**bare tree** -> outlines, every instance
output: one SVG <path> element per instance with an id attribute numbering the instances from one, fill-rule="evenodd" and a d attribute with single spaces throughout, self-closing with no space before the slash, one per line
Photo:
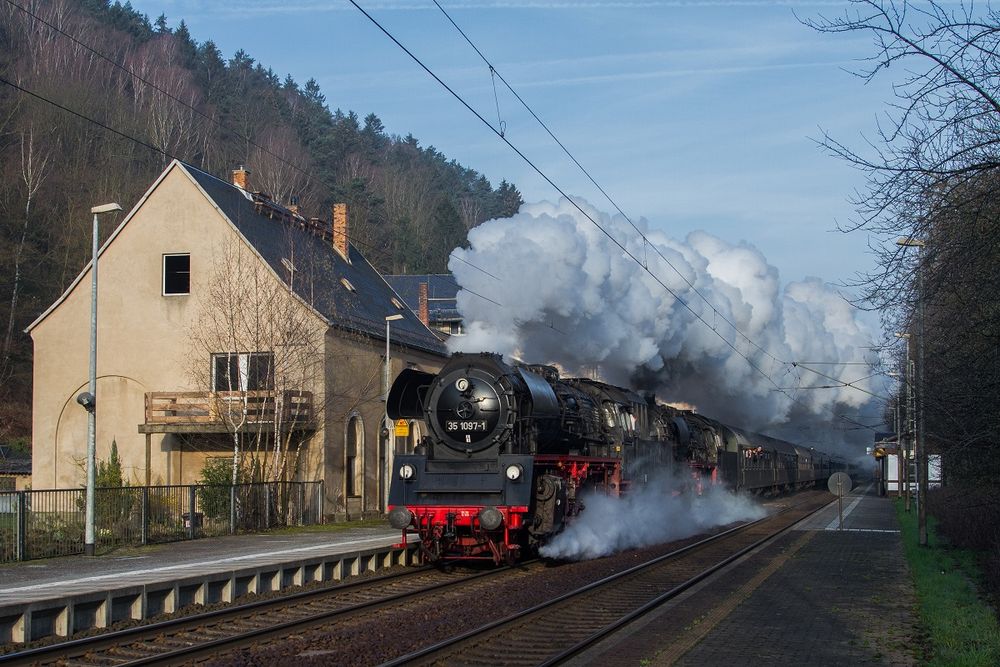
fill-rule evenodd
<path id="1" fill-rule="evenodd" d="M 903 412 L 904 433 L 916 424 L 927 451 L 942 454 L 946 478 L 957 485 L 993 490 L 1000 468 L 1000 275 L 995 269 L 1000 261 L 1000 195 L 1000 14 L 987 5 L 963 4 L 955 7 L 935 1 L 917 4 L 887 0 L 851 0 L 851 10 L 842 16 L 804 20 L 807 25 L 825 33 L 864 33 L 873 37 L 874 51 L 858 75 L 867 81 L 890 71 L 902 73 L 894 89 L 896 98 L 863 149 L 853 148 L 825 133 L 822 146 L 867 173 L 868 185 L 854 200 L 859 216 L 843 230 L 868 232 L 877 262 L 876 270 L 858 277 L 862 306 L 881 311 L 886 332 L 908 332 L 910 357 L 899 364 L 911 402 L 895 397 Z M 911 241 L 896 244 L 898 236 L 921 240 L 919 252 Z M 1000 572 L 995 558 L 991 570 Z"/>
<path id="2" fill-rule="evenodd" d="M 298 198 L 300 206 L 307 210 L 317 210 L 319 203 L 318 198 L 313 194 L 314 184 L 310 176 L 308 152 L 301 144 L 293 130 L 288 127 L 269 127 L 263 131 L 260 141 L 253 147 L 250 163 L 255 166 L 252 181 L 255 187 L 268 195 L 274 201 L 286 204 L 294 197 Z"/>
<path id="3" fill-rule="evenodd" d="M 36 137 L 34 125 L 29 124 L 28 128 L 20 132 L 20 174 L 24 187 L 24 196 L 23 219 L 18 240 L 13 251 L 13 271 L 8 320 L 0 355 L 0 381 L 5 381 L 9 374 L 14 329 L 18 313 L 18 304 L 22 280 L 22 262 L 32 216 L 32 204 L 46 177 L 51 149 Z"/>
<path id="4" fill-rule="evenodd" d="M 316 395 L 322 386 L 323 360 L 323 334 L 318 320 L 295 294 L 290 285 L 283 282 L 244 244 L 235 241 L 220 252 L 207 290 L 199 305 L 200 316 L 190 334 L 192 350 L 190 373 L 199 385 L 211 387 L 214 413 L 225 424 L 233 442 L 233 484 L 237 481 L 240 468 L 245 458 L 270 481 L 282 480 L 294 473 L 298 446 L 309 436 L 302 426 L 315 426 L 314 415 L 304 413 L 309 406 L 306 395 Z"/>
<path id="5" fill-rule="evenodd" d="M 806 25 L 825 33 L 869 33 L 874 40 L 874 52 L 857 75 L 868 81 L 892 68 L 904 71 L 904 78 L 894 88 L 896 99 L 877 126 L 875 138 L 868 140 L 863 149 L 852 148 L 824 132 L 822 146 L 868 174 L 868 188 L 853 199 L 859 216 L 843 229 L 868 231 L 878 268 L 857 282 L 863 288 L 861 304 L 891 313 L 891 306 L 907 299 L 915 265 L 905 260 L 903 251 L 890 241 L 899 236 L 926 236 L 942 207 L 954 205 L 964 183 L 994 172 L 1000 165 L 1000 91 L 996 77 L 1000 44 L 1000 16 L 991 10 L 982 13 L 972 4 L 952 9 L 933 1 L 917 5 L 891 0 L 851 0 L 851 9 L 842 16 L 802 20 Z"/>

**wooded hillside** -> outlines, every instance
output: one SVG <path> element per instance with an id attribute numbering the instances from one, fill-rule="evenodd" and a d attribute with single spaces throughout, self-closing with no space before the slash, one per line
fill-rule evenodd
<path id="1" fill-rule="evenodd" d="M 225 178 L 234 167 L 245 164 L 252 172 L 250 186 L 284 204 L 296 199 L 305 215 L 327 216 L 334 201 L 350 204 L 353 240 L 381 271 L 395 273 L 445 272 L 449 251 L 463 243 L 468 229 L 490 218 L 512 215 L 522 202 L 517 188 L 503 180 L 495 189 L 484 176 L 447 158 L 432 147 L 421 147 L 416 137 L 388 135 L 374 112 L 362 119 L 353 111 L 332 110 L 315 79 L 300 85 L 289 76 L 283 79 L 241 49 L 228 60 L 211 41 L 196 44 L 182 21 L 172 30 L 163 16 L 153 22 L 130 7 L 102 0 L 17 0 L 0 6 L 0 312 L 0 442 L 27 436 L 30 428 L 31 341 L 22 330 L 60 295 L 90 258 L 91 206 L 114 201 L 129 209 L 173 157 Z M 102 227 L 104 236 L 114 229 L 110 217 Z"/>

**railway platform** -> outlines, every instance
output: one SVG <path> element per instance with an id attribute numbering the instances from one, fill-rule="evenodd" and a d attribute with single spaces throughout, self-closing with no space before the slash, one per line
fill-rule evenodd
<path id="1" fill-rule="evenodd" d="M 722 572 L 696 586 L 659 612 L 677 618 L 678 610 L 685 621 L 680 627 L 665 627 L 654 612 L 633 624 L 614 641 L 595 646 L 572 664 L 640 664 L 653 666 L 756 665 L 913 665 L 918 664 L 916 601 L 903 551 L 897 519 L 890 499 L 876 495 L 875 486 L 865 484 L 843 498 L 843 530 L 840 526 L 836 502 Z"/>
<path id="2" fill-rule="evenodd" d="M 87 629 L 105 627 L 120 620 L 149 618 L 160 613 L 169 613 L 193 603 L 209 604 L 229 601 L 248 593 L 264 593 L 316 581 L 338 580 L 351 575 L 412 562 L 413 547 L 406 551 L 396 547 L 400 532 L 388 528 L 356 527 L 334 532 L 278 533 L 227 536 L 149 546 L 124 553 L 93 557 L 73 556 L 0 565 L 0 643 L 29 641 L 51 635 L 65 636 Z"/>

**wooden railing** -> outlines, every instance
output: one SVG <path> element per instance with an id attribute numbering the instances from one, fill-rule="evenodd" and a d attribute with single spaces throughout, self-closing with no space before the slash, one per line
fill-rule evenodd
<path id="1" fill-rule="evenodd" d="M 311 391 L 280 391 L 163 392 L 149 392 L 145 394 L 145 424 L 187 424 L 222 425 L 234 427 L 278 423 L 284 426 L 304 425 L 313 422 L 313 399 Z"/>

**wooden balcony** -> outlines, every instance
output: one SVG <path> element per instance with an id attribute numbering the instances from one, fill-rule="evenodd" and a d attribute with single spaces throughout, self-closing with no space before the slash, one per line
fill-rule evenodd
<path id="1" fill-rule="evenodd" d="M 225 433 L 234 431 L 271 433 L 277 429 L 283 432 L 315 429 L 312 392 L 303 391 L 227 391 L 223 392 L 149 392 L 145 394 L 145 422 L 139 425 L 139 433 Z"/>

